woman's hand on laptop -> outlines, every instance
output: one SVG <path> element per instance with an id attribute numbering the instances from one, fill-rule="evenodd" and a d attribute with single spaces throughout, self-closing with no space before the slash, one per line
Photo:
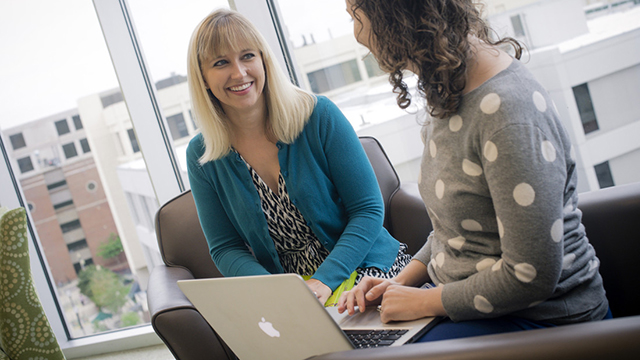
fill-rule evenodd
<path id="1" fill-rule="evenodd" d="M 387 279 L 375 278 L 366 276 L 351 290 L 343 293 L 340 298 L 338 304 L 338 312 L 342 313 L 346 310 L 350 316 L 356 312 L 355 307 L 358 306 L 360 312 L 364 312 L 367 306 L 380 304 L 382 296 L 390 285 L 396 284 L 395 281 Z"/>
<path id="2" fill-rule="evenodd" d="M 320 281 L 312 278 L 313 279 L 306 280 L 306 284 L 310 289 L 316 296 L 320 302 L 324 305 L 332 293 L 331 289 L 326 285 Z"/>
<path id="3" fill-rule="evenodd" d="M 381 303 L 380 310 L 381 321 L 385 323 L 392 321 L 406 321 L 413 320 L 425 317 L 438 316 L 445 316 L 446 313 L 441 300 L 442 287 L 425 289 L 399 285 L 392 285 L 387 288 Z"/>

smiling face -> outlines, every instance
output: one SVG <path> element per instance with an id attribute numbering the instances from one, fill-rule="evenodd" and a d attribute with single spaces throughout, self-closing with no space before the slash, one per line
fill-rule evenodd
<path id="1" fill-rule="evenodd" d="M 260 51 L 252 49 L 248 46 L 236 46 L 237 50 L 230 49 L 223 54 L 201 62 L 201 69 L 203 78 L 207 87 L 219 102 L 227 115 L 234 113 L 240 114 L 257 109 L 265 105 L 263 92 L 265 84 L 265 71 Z"/>

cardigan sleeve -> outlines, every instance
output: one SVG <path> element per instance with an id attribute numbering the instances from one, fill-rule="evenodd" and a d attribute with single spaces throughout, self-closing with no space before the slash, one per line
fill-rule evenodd
<path id="1" fill-rule="evenodd" d="M 346 212 L 347 218 L 347 223 L 345 228 L 329 255 L 317 270 L 313 277 L 321 281 L 333 290 L 352 273 L 357 267 L 361 265 L 374 244 L 383 228 L 384 207 L 378 183 L 374 172 L 366 154 L 352 126 L 336 105 L 329 101 L 325 101 L 325 110 L 319 114 L 324 118 L 319 123 L 319 136 L 325 154 L 330 176 Z M 384 260 L 391 260 L 386 266 L 391 266 L 397 254 L 397 248 Z"/>
<path id="2" fill-rule="evenodd" d="M 201 155 L 197 148 L 202 144 L 197 141 L 192 141 L 187 151 L 187 165 L 190 184 L 201 225 L 209 246 L 211 257 L 223 276 L 245 276 L 270 274 L 267 270 L 258 262 L 233 225 L 223 207 L 213 183 L 208 178 L 198 160 Z"/>
<path id="3" fill-rule="evenodd" d="M 553 294 L 562 270 L 563 204 L 563 195 L 566 178 L 565 154 L 557 134 L 548 134 L 533 125 L 511 125 L 498 132 L 482 144 L 490 143 L 496 150 L 497 156 L 483 156 L 483 169 L 495 210 L 502 253 L 501 257 L 494 265 L 463 280 L 447 284 L 443 288 L 442 301 L 448 315 L 454 321 L 500 316 L 525 309 L 547 299 Z"/>

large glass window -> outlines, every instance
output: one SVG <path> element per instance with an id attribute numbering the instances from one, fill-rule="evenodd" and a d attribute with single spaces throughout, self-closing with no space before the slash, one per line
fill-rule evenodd
<path id="1" fill-rule="evenodd" d="M 48 265 L 44 268 L 53 289 L 46 289 L 47 282 L 38 285 L 38 293 L 52 293 L 54 311 L 47 313 L 52 323 L 59 316 L 57 322 L 64 331 L 56 334 L 61 343 L 76 338 L 149 322 L 144 292 L 151 264 L 147 264 L 126 201 L 118 171 L 123 164 L 141 159 L 140 152 L 117 152 L 116 138 L 128 136 L 127 132 L 132 126 L 106 46 L 93 3 L 85 0 L 70 0 L 62 2 L 37 0 L 28 2 L 0 1 L 0 35 L 2 46 L 0 61 L 0 98 L 0 128 L 4 139 L 11 139 L 6 150 L 16 179 L 24 195 L 23 203 L 27 204 L 42 254 Z M 96 272 L 110 273 L 110 283 L 100 282 Z M 97 289 L 111 296 L 94 297 Z M 32 264 L 39 264 L 39 259 L 32 259 Z M 138 169 L 145 170 L 144 161 Z M 90 150 L 89 143 L 97 145 Z M 86 184 L 93 184 L 91 191 Z M 3 187 L 2 192 L 12 191 Z"/>
<path id="2" fill-rule="evenodd" d="M 397 106 L 388 77 L 379 67 L 374 57 L 370 55 L 369 50 L 356 42 L 353 33 L 353 23 L 346 9 L 344 0 L 313 1 L 309 0 L 278 0 L 282 23 L 291 57 L 297 70 L 300 86 L 316 94 L 326 96 L 339 106 L 358 134 L 374 136 L 382 143 L 389 157 L 403 181 L 417 181 L 419 170 L 419 159 L 422 152 L 422 143 L 419 137 L 420 122 L 424 120 L 424 114 L 418 116 L 418 108 L 414 105 L 407 111 L 402 110 Z M 411 91 L 415 93 L 415 80 L 412 73 L 406 73 L 406 81 Z"/>
<path id="3" fill-rule="evenodd" d="M 166 120 L 167 130 L 173 143 L 185 184 L 188 188 L 188 180 L 186 174 L 186 159 L 182 158 L 189 140 L 196 132 L 195 122 L 185 120 L 185 113 L 189 113 L 191 106 L 188 94 L 186 61 L 188 44 L 192 33 L 199 22 L 208 14 L 218 8 L 229 8 L 229 0 L 191 0 L 186 2 L 177 0 L 129 0 L 130 10 L 135 22 L 141 45 L 144 49 L 148 67 L 149 74 L 156 88 L 159 105 L 162 113 Z"/>

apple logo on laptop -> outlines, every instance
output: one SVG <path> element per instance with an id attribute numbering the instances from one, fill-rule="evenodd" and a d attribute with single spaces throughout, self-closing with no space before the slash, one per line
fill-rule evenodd
<path id="1" fill-rule="evenodd" d="M 261 330 L 271 337 L 280 337 L 280 332 L 273 327 L 272 323 L 266 321 L 264 317 L 261 320 L 258 324 Z"/>

